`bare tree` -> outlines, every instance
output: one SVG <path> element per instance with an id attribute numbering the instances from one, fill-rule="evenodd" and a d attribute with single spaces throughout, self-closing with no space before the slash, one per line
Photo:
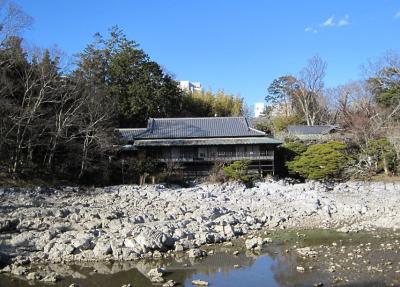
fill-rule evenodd
<path id="1" fill-rule="evenodd" d="M 37 146 L 41 144 L 40 140 L 46 132 L 48 128 L 45 124 L 46 112 L 45 106 L 49 105 L 54 103 L 54 96 L 57 90 L 57 72 L 48 70 L 45 65 L 37 64 L 26 64 L 20 74 L 20 82 L 23 83 L 22 88 L 22 93 L 19 104 L 16 108 L 15 113 L 11 114 L 10 117 L 12 124 L 7 132 L 6 136 L 11 135 L 14 137 L 15 145 L 13 154 L 11 171 L 13 174 L 17 173 L 19 166 L 23 165 L 23 161 L 28 159 L 32 160 L 33 149 Z"/>
<path id="2" fill-rule="evenodd" d="M 113 114 L 113 110 L 112 99 L 102 91 L 94 91 L 82 95 L 82 105 L 79 110 L 78 123 L 78 134 L 81 140 L 81 160 L 79 178 L 81 178 L 88 166 L 90 159 L 90 152 L 93 148 L 97 157 L 98 155 L 110 148 L 112 140 L 111 126 L 111 121 Z"/>
<path id="3" fill-rule="evenodd" d="M 364 69 L 367 79 L 366 81 L 368 89 L 373 96 L 373 99 L 376 104 L 376 115 L 372 118 L 376 124 L 376 130 L 385 133 L 394 126 L 398 126 L 400 123 L 400 57 L 396 52 L 389 51 L 376 61 L 374 62 L 370 62 Z"/>
<path id="4" fill-rule="evenodd" d="M 67 77 L 63 77 L 59 80 L 61 84 L 54 96 L 54 113 L 50 118 L 48 123 L 49 129 L 48 135 L 49 143 L 49 148 L 47 154 L 44 159 L 47 168 L 51 168 L 58 146 L 62 144 L 67 144 L 79 138 L 75 131 L 76 131 L 75 126 L 79 119 L 79 113 L 84 103 L 83 99 L 80 98 L 80 93 L 79 86 Z"/>
<path id="5" fill-rule="evenodd" d="M 300 76 L 298 80 L 298 86 L 294 97 L 308 125 L 315 125 L 318 121 L 319 117 L 322 112 L 324 108 L 322 104 L 322 100 L 324 88 L 324 84 L 323 80 L 325 76 L 327 64 L 318 56 L 313 56 L 308 62 L 307 66 L 300 72 Z"/>
<path id="6" fill-rule="evenodd" d="M 6 39 L 11 36 L 16 36 L 22 31 L 27 28 L 32 24 L 33 20 L 30 16 L 23 12 L 23 10 L 17 5 L 15 3 L 4 0 L 0 0 L 0 44 Z"/>

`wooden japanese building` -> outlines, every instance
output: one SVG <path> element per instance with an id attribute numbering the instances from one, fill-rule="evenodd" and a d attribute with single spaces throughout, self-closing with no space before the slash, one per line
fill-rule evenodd
<path id="1" fill-rule="evenodd" d="M 264 132 L 252 128 L 245 117 L 209 117 L 205 118 L 150 118 L 146 128 L 136 128 L 118 129 L 121 150 L 130 153 L 139 158 L 152 158 L 164 163 L 174 162 L 179 163 L 187 174 L 200 175 L 207 174 L 211 166 L 217 161 L 229 162 L 244 159 L 251 160 L 250 168 L 263 174 L 268 173 L 274 173 L 274 164 L 275 148 L 283 142 L 267 136 Z"/>

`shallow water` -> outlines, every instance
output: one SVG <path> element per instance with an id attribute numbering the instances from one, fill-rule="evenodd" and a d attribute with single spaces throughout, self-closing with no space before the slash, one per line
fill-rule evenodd
<path id="1" fill-rule="evenodd" d="M 286 232 L 269 235 L 274 241 L 258 253 L 250 252 L 243 249 L 242 241 L 234 241 L 232 246 L 210 246 L 206 248 L 216 253 L 199 260 L 190 259 L 183 255 L 172 258 L 157 260 L 143 260 L 135 262 L 93 263 L 83 263 L 79 265 L 53 264 L 38 266 L 39 268 L 56 272 L 64 278 L 53 286 L 68 286 L 72 283 L 78 283 L 82 286 L 111 287 L 131 283 L 133 287 L 148 286 L 153 286 L 145 275 L 151 269 L 157 267 L 165 267 L 167 271 L 166 280 L 172 279 L 182 286 L 192 286 L 192 280 L 197 279 L 209 282 L 209 286 L 270 286 L 312 286 L 318 283 L 322 283 L 326 286 L 400 286 L 400 267 L 399 242 L 400 234 L 394 232 L 382 233 L 355 234 L 351 235 L 322 231 L 312 231 L 308 232 Z M 0 286 L 43 286 L 46 284 L 30 282 L 0 274 Z M 319 253 L 317 257 L 302 257 L 298 253 L 296 248 L 310 246 Z M 300 273 L 297 269 L 299 265 L 306 270 Z M 237 256 L 232 254 L 236 249 L 240 252 Z"/>

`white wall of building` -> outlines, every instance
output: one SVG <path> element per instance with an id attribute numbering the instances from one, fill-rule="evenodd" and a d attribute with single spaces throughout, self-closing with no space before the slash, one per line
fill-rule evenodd
<path id="1" fill-rule="evenodd" d="M 202 90 L 202 86 L 200 82 L 181 81 L 180 81 L 179 82 L 179 86 L 182 90 L 192 92 L 192 93 L 196 91 L 201 92 Z"/>
<path id="2" fill-rule="evenodd" d="M 259 117 L 264 113 L 265 105 L 264 103 L 255 103 L 254 108 L 255 108 L 254 113 L 255 117 Z"/>

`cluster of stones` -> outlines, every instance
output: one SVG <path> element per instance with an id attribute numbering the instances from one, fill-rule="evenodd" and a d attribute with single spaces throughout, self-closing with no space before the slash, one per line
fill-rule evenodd
<path id="1" fill-rule="evenodd" d="M 86 190 L 75 188 L 53 189 L 42 188 L 32 189 L 0 189 L 1 202 L 0 207 L 0 263 L 9 264 L 3 271 L 43 281 L 57 280 L 56 276 L 47 278 L 39 274 L 31 274 L 23 264 L 16 263 L 19 259 L 31 262 L 62 262 L 73 261 L 132 260 L 151 257 L 158 258 L 176 252 L 189 251 L 189 256 L 195 257 L 204 256 L 199 248 L 202 245 L 222 242 L 263 229 L 290 228 L 333 228 L 348 232 L 383 227 L 400 228 L 400 202 L 399 185 L 388 183 L 372 183 L 350 182 L 330 186 L 315 182 L 292 184 L 282 180 L 278 182 L 259 182 L 252 189 L 236 183 L 222 184 L 201 184 L 189 188 L 173 187 L 167 188 L 162 185 L 140 186 L 116 186 Z M 246 249 L 260 249 L 267 239 L 251 238 L 246 241 Z"/>

